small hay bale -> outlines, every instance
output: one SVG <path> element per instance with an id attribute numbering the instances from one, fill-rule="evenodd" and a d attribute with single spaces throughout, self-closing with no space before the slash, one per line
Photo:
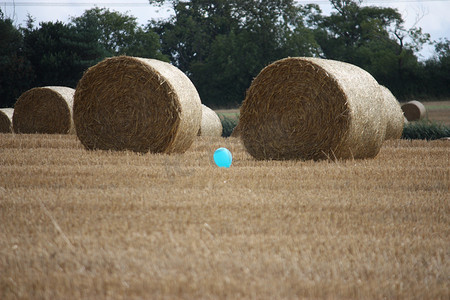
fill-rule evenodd
<path id="1" fill-rule="evenodd" d="M 11 133 L 13 132 L 12 127 L 12 119 L 14 111 L 14 109 L 12 108 L 4 108 L 0 109 L 0 133 Z"/>
<path id="2" fill-rule="evenodd" d="M 426 116 L 426 108 L 421 102 L 414 100 L 401 105 L 402 112 L 403 110 L 404 115 L 409 122 L 414 121 L 418 121 L 424 119 Z"/>
<path id="3" fill-rule="evenodd" d="M 272 159 L 278 160 L 295 159 L 305 160 L 367 158 L 376 157 L 384 141 L 386 126 L 386 118 L 383 97 L 377 81 L 367 72 L 353 65 L 337 61 L 314 58 L 298 58 L 286 58 L 275 62 L 263 69 L 253 81 L 241 106 L 240 115 L 241 138 L 247 151 L 254 157 L 261 160 Z"/>
<path id="4" fill-rule="evenodd" d="M 184 152 L 191 146 L 200 127 L 202 111 L 200 98 L 195 87 L 186 75 L 177 68 L 167 63 L 158 60 L 124 56 L 120 56 L 106 59 L 87 70 L 79 82 L 77 86 L 74 98 L 74 121 L 78 138 L 86 149 L 117 150 L 131 150 L 137 152 L 169 153 Z"/>
<path id="5" fill-rule="evenodd" d="M 221 121 L 218 115 L 213 110 L 206 106 L 202 104 L 202 114 L 201 125 L 198 132 L 198 136 L 219 136 L 219 138 L 222 134 L 222 130 L 223 130 Z"/>
<path id="6" fill-rule="evenodd" d="M 404 126 L 404 116 L 400 104 L 390 90 L 384 86 L 380 85 L 381 90 L 384 98 L 384 103 L 386 111 L 386 118 L 387 122 L 385 140 L 396 139 L 401 138 Z"/>
<path id="7" fill-rule="evenodd" d="M 61 134 L 74 133 L 74 128 L 72 116 L 73 97 L 75 90 L 69 87 L 54 86 L 41 87 L 33 88 L 25 92 L 19 97 L 14 106 L 13 125 L 14 132 L 19 133 L 33 133 L 56 134 Z"/>

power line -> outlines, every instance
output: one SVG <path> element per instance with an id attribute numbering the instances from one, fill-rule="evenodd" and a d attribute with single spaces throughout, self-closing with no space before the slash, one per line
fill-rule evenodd
<path id="1" fill-rule="evenodd" d="M 64 6 L 68 7 L 73 6 L 91 6 L 95 5 L 102 6 L 131 7 L 129 6 L 137 7 L 141 6 L 142 7 L 151 5 L 147 2 L 144 3 L 140 2 L 54 2 L 56 1 L 48 2 L 41 2 L 33 1 L 21 2 L 10 1 L 6 2 L 0 2 L 0 6 Z M 449 2 L 450 0 L 397 0 L 396 2 L 420 3 L 429 2 Z M 327 4 L 331 3 L 327 0 L 312 1 L 306 0 L 297 0 L 296 2 L 303 4 L 308 4 L 312 3 L 319 4 Z M 392 0 L 374 0 L 372 1 L 363 1 L 363 4 L 392 3 Z"/>
<path id="2" fill-rule="evenodd" d="M 27 7 L 36 6 L 63 6 L 67 7 L 78 6 L 82 7 L 85 6 L 110 6 L 123 7 L 127 7 L 134 6 L 132 7 L 145 6 L 150 6 L 149 2 L 144 3 L 134 2 L 97 2 L 92 3 L 86 2 L 72 2 L 68 3 L 54 2 L 0 2 L 0 6 L 29 6 Z"/>

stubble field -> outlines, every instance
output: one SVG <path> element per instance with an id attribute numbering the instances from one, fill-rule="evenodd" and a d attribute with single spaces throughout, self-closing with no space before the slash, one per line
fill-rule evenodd
<path id="1" fill-rule="evenodd" d="M 87 151 L 73 135 L 28 135 L 0 134 L 0 299 L 225 299 L 293 299 L 297 298 L 358 299 L 448 299 L 450 270 L 450 208 L 449 204 L 450 160 L 450 141 L 429 141 L 387 141 L 376 159 L 347 161 L 256 161 L 247 154 L 239 140 L 234 138 L 198 138 L 186 153 L 174 155 L 139 154 L 128 152 Z M 231 169 L 216 168 L 212 159 L 213 150 L 222 146 L 231 150 L 234 160 Z"/>

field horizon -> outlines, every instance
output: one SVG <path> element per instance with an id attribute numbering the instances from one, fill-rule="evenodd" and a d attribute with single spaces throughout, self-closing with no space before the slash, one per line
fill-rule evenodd
<path id="1" fill-rule="evenodd" d="M 75 135 L 0 134 L 0 299 L 313 299 L 448 299 L 450 295 L 450 217 L 449 195 L 450 173 L 450 141 L 393 140 L 385 142 L 379 154 L 373 159 L 338 161 L 256 161 L 247 153 L 239 139 L 198 137 L 187 153 L 170 155 L 130 152 L 86 151 Z M 233 153 L 233 165 L 227 169 L 215 167 L 212 155 L 218 147 L 226 147 Z"/>

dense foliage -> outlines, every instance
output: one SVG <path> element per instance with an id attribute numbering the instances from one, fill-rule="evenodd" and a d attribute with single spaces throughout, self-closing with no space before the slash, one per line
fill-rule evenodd
<path id="1" fill-rule="evenodd" d="M 424 97 L 441 98 L 450 97 L 450 42 L 446 39 L 435 41 L 419 27 L 405 28 L 401 14 L 396 9 L 361 5 L 361 0 L 330 0 L 334 9 L 330 15 L 325 16 L 316 4 L 302 5 L 293 0 L 151 0 L 149 5 L 169 5 L 175 13 L 172 17 L 158 21 L 151 21 L 145 26 L 138 25 L 135 17 L 102 8 L 89 9 L 66 24 L 59 22 L 48 22 L 35 25 L 31 16 L 25 28 L 16 27 L 10 19 L 0 14 L 0 107 L 12 106 L 19 95 L 31 87 L 47 85 L 62 85 L 74 87 L 86 69 L 108 56 L 128 55 L 159 59 L 169 61 L 188 75 L 197 88 L 204 103 L 212 107 L 229 107 L 239 105 L 245 97 L 245 92 L 254 77 L 269 63 L 288 56 L 313 56 L 344 61 L 357 65 L 368 71 L 382 84 L 386 86 L 402 101 L 412 97 L 419 99 Z M 434 43 L 436 51 L 435 56 L 425 61 L 418 60 L 418 54 L 425 43 Z"/>
<path id="2" fill-rule="evenodd" d="M 433 140 L 450 137 L 450 127 L 443 124 L 432 122 L 425 120 L 425 121 L 406 123 L 402 135 L 402 139 L 414 139 Z"/>
<path id="3" fill-rule="evenodd" d="M 226 114 L 218 113 L 222 126 L 222 136 L 225 137 L 230 137 L 238 123 L 239 118 L 239 114 L 238 113 L 234 114 Z"/>

